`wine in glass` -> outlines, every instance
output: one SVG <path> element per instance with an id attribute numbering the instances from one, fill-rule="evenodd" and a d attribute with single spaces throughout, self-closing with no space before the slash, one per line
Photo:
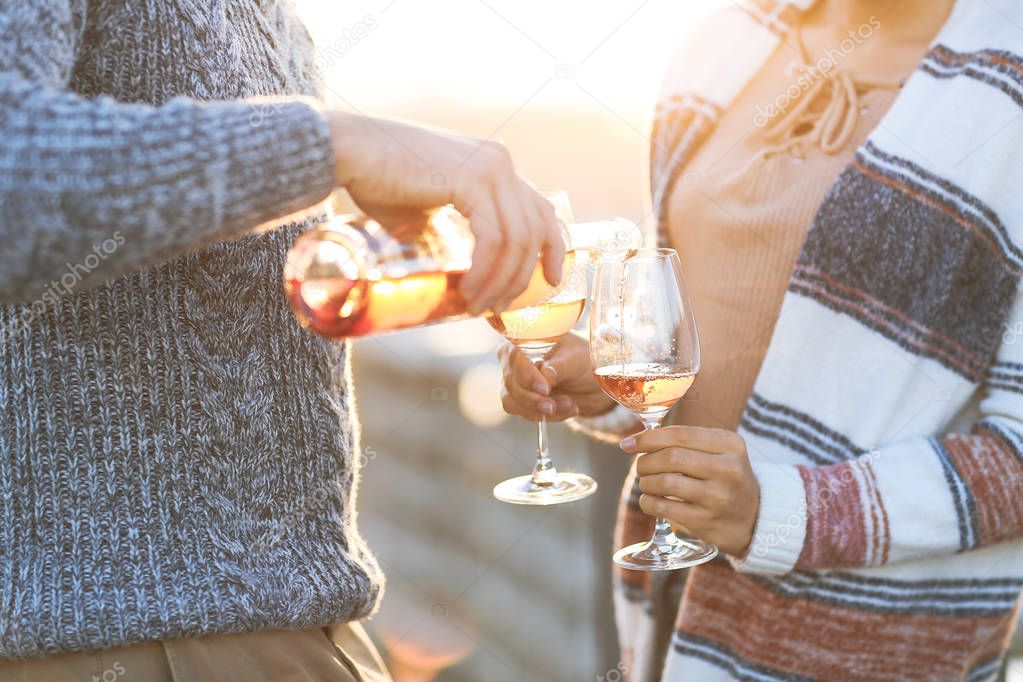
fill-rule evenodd
<path id="1" fill-rule="evenodd" d="M 658 428 L 669 411 L 692 385 L 701 364 L 698 336 L 677 253 L 671 249 L 641 249 L 623 260 L 601 262 L 595 274 L 590 315 L 590 353 L 596 381 L 608 396 L 637 415 L 647 430 Z M 681 538 L 674 533 L 667 519 L 657 518 L 651 540 L 625 547 L 614 554 L 615 564 L 633 570 L 670 570 L 692 566 L 711 560 L 718 552 L 717 548 L 697 539 Z"/>
<path id="2" fill-rule="evenodd" d="M 561 283 L 541 302 L 534 306 L 508 311 L 490 316 L 487 320 L 493 328 L 502 334 L 535 364 L 540 365 L 562 336 L 570 331 L 578 321 L 584 309 L 587 290 L 587 279 L 583 260 L 570 251 L 567 255 Z M 508 503 L 528 505 L 549 505 L 569 502 L 583 498 L 595 492 L 597 485 L 592 478 L 584 474 L 557 471 L 550 458 L 546 419 L 541 415 L 537 427 L 537 459 L 531 474 L 508 479 L 495 486 L 493 493 L 497 499 Z M 572 224 L 574 220 L 567 195 L 563 190 L 537 190 L 552 203 L 559 221 L 564 225 Z"/>

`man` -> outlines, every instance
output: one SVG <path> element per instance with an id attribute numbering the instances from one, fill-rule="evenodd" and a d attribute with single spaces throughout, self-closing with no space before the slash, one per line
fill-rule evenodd
<path id="1" fill-rule="evenodd" d="M 251 228 L 318 203 L 335 187 L 344 187 L 361 207 L 374 212 L 453 203 L 469 216 L 477 239 L 473 267 L 462 287 L 473 311 L 500 310 L 526 283 L 540 251 L 548 280 L 558 280 L 563 251 L 551 207 L 518 177 L 501 146 L 320 108 L 314 99 L 320 90 L 308 34 L 283 2 L 199 3 L 150 0 L 0 0 L 0 363 L 0 678 L 43 679 L 386 679 L 386 672 L 355 623 L 377 602 L 382 576 L 354 526 L 356 427 L 348 386 L 347 347 L 304 334 L 288 312 L 280 283 L 284 253 L 309 221 L 255 234 Z"/>

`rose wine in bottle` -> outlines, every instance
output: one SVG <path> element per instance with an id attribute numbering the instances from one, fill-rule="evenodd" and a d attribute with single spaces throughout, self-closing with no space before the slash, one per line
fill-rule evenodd
<path id="1" fill-rule="evenodd" d="M 417 326 L 444 319 L 461 317 L 466 313 L 464 300 L 459 292 L 459 284 L 464 271 L 427 271 L 408 274 L 402 277 L 386 277 L 378 279 L 333 277 L 293 278 L 286 281 L 286 288 L 294 310 L 303 325 L 316 333 L 333 338 L 358 337 L 385 331 Z"/>
<path id="2" fill-rule="evenodd" d="M 384 223 L 365 216 L 343 216 L 331 219 L 301 236 L 289 252 L 285 268 L 285 291 L 300 323 L 314 332 L 332 338 L 356 337 L 467 317 L 466 302 L 459 292 L 461 277 L 469 270 L 474 242 L 466 219 L 450 206 L 429 211 L 406 214 Z M 581 298 L 537 305 L 550 298 L 553 289 L 545 279 L 539 262 L 527 287 L 500 316 L 490 315 L 492 325 L 501 332 L 506 328 L 528 341 L 559 337 L 576 323 L 584 305 Z M 622 254 L 640 246 L 641 234 L 635 224 L 623 219 L 566 225 L 566 274 L 576 258 L 609 257 L 621 249 Z M 567 329 L 557 332 L 572 317 Z M 538 319 L 531 321 L 524 318 L 531 315 Z"/>

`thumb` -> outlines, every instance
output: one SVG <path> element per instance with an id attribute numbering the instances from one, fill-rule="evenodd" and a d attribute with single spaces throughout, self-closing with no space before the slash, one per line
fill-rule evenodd
<path id="1" fill-rule="evenodd" d="M 558 381 L 558 372 L 553 362 L 554 362 L 553 358 L 544 361 L 544 362 L 539 368 L 542 375 L 547 382 L 549 386 L 553 387 L 557 385 Z"/>
<path id="2" fill-rule="evenodd" d="M 591 373 L 591 368 L 587 342 L 577 337 L 573 332 L 564 336 L 550 353 L 544 363 L 545 371 L 551 372 L 555 382 L 572 383 L 582 376 Z"/>

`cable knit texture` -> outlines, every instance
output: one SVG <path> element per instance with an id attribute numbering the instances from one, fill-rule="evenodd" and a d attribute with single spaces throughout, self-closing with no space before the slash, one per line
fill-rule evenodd
<path id="1" fill-rule="evenodd" d="M 285 4 L 276 0 L 0 0 L 0 419 L 0 658 L 20 658 L 185 636 L 314 626 L 360 618 L 372 610 L 380 593 L 380 572 L 355 529 L 356 433 L 346 347 L 306 334 L 289 314 L 282 289 L 283 254 L 306 225 L 290 225 L 255 235 L 248 228 L 323 200 L 334 182 L 328 125 L 313 104 L 277 97 L 258 105 L 239 98 L 285 94 L 316 96 L 320 90 L 308 34 Z"/>

